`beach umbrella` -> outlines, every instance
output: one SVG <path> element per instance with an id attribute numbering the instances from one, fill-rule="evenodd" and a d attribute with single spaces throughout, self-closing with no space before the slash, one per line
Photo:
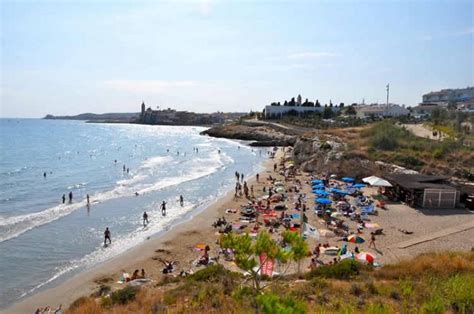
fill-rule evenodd
<path id="1" fill-rule="evenodd" d="M 368 186 L 366 184 L 358 183 L 356 184 L 355 184 L 351 187 L 356 188 L 364 188 Z"/>
<path id="2" fill-rule="evenodd" d="M 313 180 L 310 182 L 314 185 L 318 184 L 322 184 L 322 180 Z"/>
<path id="3" fill-rule="evenodd" d="M 344 177 L 343 176 L 342 181 L 351 183 L 355 181 L 355 179 L 351 177 Z"/>
<path id="4" fill-rule="evenodd" d="M 326 205 L 330 204 L 333 202 L 329 199 L 325 198 L 318 198 L 314 201 L 318 204 L 321 204 Z"/>
<path id="5" fill-rule="evenodd" d="M 350 194 L 346 191 L 341 190 L 336 188 L 333 188 L 330 190 L 332 193 L 336 193 L 342 195 L 347 195 Z"/>
<path id="6" fill-rule="evenodd" d="M 347 237 L 348 241 L 348 242 L 355 243 L 363 243 L 366 241 L 363 238 L 357 235 L 351 235 Z"/>
<path id="7" fill-rule="evenodd" d="M 319 196 L 327 196 L 331 194 L 324 190 L 314 190 L 313 192 Z"/>
<path id="8" fill-rule="evenodd" d="M 374 176 L 370 176 L 370 177 L 363 178 L 362 181 L 368 183 L 372 186 L 385 187 L 390 187 L 392 186 L 388 181 L 378 177 Z"/>
<path id="9" fill-rule="evenodd" d="M 278 193 L 284 193 L 285 192 L 285 188 L 281 187 L 277 187 L 275 191 Z"/>
<path id="10" fill-rule="evenodd" d="M 316 184 L 318 185 L 313 185 L 312 187 L 313 191 L 315 189 L 325 189 L 325 186 L 321 184 Z"/>
<path id="11" fill-rule="evenodd" d="M 376 257 L 375 254 L 373 254 L 369 252 L 362 252 L 356 255 L 356 259 L 360 261 L 369 263 L 373 263 Z"/>

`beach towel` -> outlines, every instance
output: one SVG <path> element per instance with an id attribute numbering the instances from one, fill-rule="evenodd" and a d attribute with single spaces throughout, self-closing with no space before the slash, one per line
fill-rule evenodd
<path id="1" fill-rule="evenodd" d="M 366 223 L 365 226 L 366 228 L 371 229 L 379 228 L 381 226 L 376 223 Z"/>
<path id="2" fill-rule="evenodd" d="M 292 214 L 292 219 L 300 219 L 301 218 L 300 214 L 294 213 L 296 214 Z"/>
<path id="3" fill-rule="evenodd" d="M 320 235 L 317 229 L 314 227 L 306 223 L 305 222 L 303 229 L 303 235 L 307 236 L 308 237 L 312 237 L 318 240 L 319 240 L 320 236 Z"/>
<path id="4" fill-rule="evenodd" d="M 201 244 L 198 244 L 193 248 L 197 251 L 204 251 L 206 247 L 206 244 L 205 244 L 199 243 Z"/>

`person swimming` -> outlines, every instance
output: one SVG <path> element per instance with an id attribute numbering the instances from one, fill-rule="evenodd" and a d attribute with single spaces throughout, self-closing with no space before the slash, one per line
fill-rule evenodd
<path id="1" fill-rule="evenodd" d="M 45 178 L 47 177 L 47 173 L 45 171 L 43 174 L 44 179 Z"/>

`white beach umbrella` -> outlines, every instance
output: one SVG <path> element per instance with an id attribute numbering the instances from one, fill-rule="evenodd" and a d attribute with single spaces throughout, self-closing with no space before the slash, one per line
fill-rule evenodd
<path id="1" fill-rule="evenodd" d="M 363 178 L 362 181 L 368 183 L 372 186 L 385 187 L 390 187 L 392 186 L 388 181 L 378 177 L 374 176 L 370 176 L 370 177 Z"/>

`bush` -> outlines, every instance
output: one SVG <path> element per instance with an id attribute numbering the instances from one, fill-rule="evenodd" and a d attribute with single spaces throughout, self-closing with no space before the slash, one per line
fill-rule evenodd
<path id="1" fill-rule="evenodd" d="M 308 279 L 315 277 L 320 277 L 342 279 L 348 279 L 352 278 L 360 273 L 361 264 L 354 260 L 346 259 L 336 264 L 332 265 L 318 267 L 307 274 Z"/>
<path id="2" fill-rule="evenodd" d="M 286 297 L 282 298 L 274 294 L 262 294 L 257 297 L 257 301 L 263 313 L 274 314 L 296 314 L 300 313 L 302 314 L 307 312 L 306 307 L 304 303 L 294 299 L 290 297 Z"/>
<path id="3" fill-rule="evenodd" d="M 124 288 L 113 292 L 110 297 L 112 304 L 125 304 L 129 302 L 130 301 L 134 300 L 138 291 L 138 288 L 132 286 L 128 286 Z"/>
<path id="4" fill-rule="evenodd" d="M 353 283 L 350 288 L 350 293 L 356 296 L 358 296 L 362 295 L 363 291 L 360 285 L 356 283 Z"/>
<path id="5" fill-rule="evenodd" d="M 424 303 L 421 308 L 421 313 L 432 314 L 441 314 L 446 312 L 446 307 L 443 301 L 440 297 L 433 297 L 432 299 Z"/>
<path id="6" fill-rule="evenodd" d="M 215 264 L 204 268 L 196 272 L 188 277 L 188 280 L 192 281 L 203 282 L 220 282 L 224 279 L 230 277 L 236 277 L 236 275 L 219 264 Z"/>

